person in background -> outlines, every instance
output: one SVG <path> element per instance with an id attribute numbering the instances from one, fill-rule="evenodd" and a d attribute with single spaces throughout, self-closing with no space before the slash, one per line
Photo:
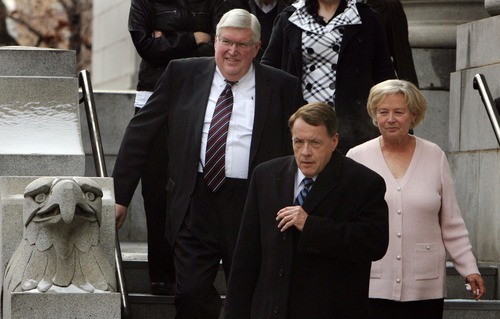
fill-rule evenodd
<path id="1" fill-rule="evenodd" d="M 408 27 L 408 21 L 404 9 L 400 0 L 367 0 L 367 3 L 373 7 L 380 14 L 387 38 L 390 54 L 393 60 L 394 66 L 399 80 L 400 79 L 409 81 L 419 88 L 419 84 L 414 64 L 411 47 L 409 42 Z"/>
<path id="2" fill-rule="evenodd" d="M 423 120 L 426 108 L 425 98 L 418 89 L 410 82 L 402 80 L 388 80 L 376 85 L 371 89 L 367 106 L 368 112 L 382 135 L 348 151 L 348 156 L 378 173 L 384 178 L 387 188 L 385 198 L 389 207 L 389 218 L 390 234 L 389 247 L 385 256 L 372 264 L 370 280 L 370 318 L 416 318 L 429 319 L 442 318 L 444 299 L 446 292 L 446 258 L 448 254 L 457 270 L 471 287 L 475 298 L 480 299 L 485 293 L 485 287 L 474 257 L 465 224 L 458 206 L 449 165 L 445 154 L 436 144 L 410 134 L 409 129 L 417 126 Z"/>
<path id="3" fill-rule="evenodd" d="M 343 156 L 336 149 L 338 142 L 338 120 L 332 108 L 327 103 L 315 102 L 301 107 L 288 121 L 292 136 L 294 155 L 273 159 L 258 166 L 252 176 L 230 276 L 224 314 L 224 319 L 286 319 L 365 318 L 368 308 L 368 287 L 371 262 L 380 259 L 386 252 L 388 241 L 388 226 L 387 205 L 384 199 L 385 185 L 382 177 L 371 170 Z"/>
<path id="4" fill-rule="evenodd" d="M 340 140 L 337 149 L 344 154 L 352 147 L 368 140 L 378 135 L 377 130 L 371 125 L 371 121 L 364 108 L 369 90 L 376 83 L 396 77 L 390 55 L 384 30 L 378 14 L 369 6 L 356 0 L 301 0 L 286 8 L 278 17 L 275 22 L 269 45 L 261 61 L 265 64 L 280 68 L 299 78 L 302 82 L 303 95 L 307 102 L 325 102 L 334 107 L 340 122 L 339 133 Z"/>
<path id="5" fill-rule="evenodd" d="M 218 319 L 223 301 L 213 285 L 222 259 L 225 276 L 229 276 L 232 258 L 240 225 L 248 187 L 248 178 L 256 165 L 273 158 L 292 153 L 290 134 L 285 121 L 299 106 L 303 100 L 298 79 L 280 70 L 262 65 L 254 59 L 260 49 L 260 26 L 256 17 L 245 10 L 233 9 L 224 14 L 217 25 L 214 41 L 215 56 L 172 60 L 159 81 L 152 95 L 144 107 L 129 123 L 120 148 L 113 173 L 115 183 L 116 219 L 118 226 L 125 220 L 128 205 L 139 180 L 156 135 L 166 126 L 167 151 L 170 155 L 167 170 L 167 236 L 173 250 L 176 273 L 176 319 Z"/>
<path id="6" fill-rule="evenodd" d="M 222 0 L 199 1 L 185 0 L 132 0 L 129 13 L 128 28 L 135 47 L 141 59 L 138 75 L 137 91 L 134 105 L 136 113 L 142 108 L 151 95 L 158 80 L 171 60 L 177 58 L 183 58 L 197 56 L 212 56 L 214 52 L 213 45 L 213 39 L 216 24 L 223 12 Z M 166 192 L 168 156 L 164 126 L 156 137 L 141 177 L 142 194 L 146 216 L 148 251 L 148 264 L 152 295 L 174 294 L 175 270 L 171 248 L 165 237 L 166 207 Z"/>
<path id="7" fill-rule="evenodd" d="M 271 35 L 274 21 L 278 15 L 288 4 L 282 0 L 226 0 L 226 3 L 232 8 L 241 8 L 246 10 L 255 15 L 258 19 L 261 26 L 261 48 L 256 58 L 259 62 L 261 60 L 262 56 L 268 45 Z"/>

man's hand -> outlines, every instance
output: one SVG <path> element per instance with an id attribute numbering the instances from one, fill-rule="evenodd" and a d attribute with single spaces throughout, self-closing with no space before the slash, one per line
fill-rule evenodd
<path id="1" fill-rule="evenodd" d="M 194 35 L 197 46 L 198 45 L 205 43 L 209 43 L 211 40 L 211 38 L 209 34 L 202 32 L 194 32 Z"/>
<path id="2" fill-rule="evenodd" d="M 279 221 L 278 228 L 280 228 L 281 232 L 285 231 L 292 226 L 296 227 L 300 231 L 302 231 L 306 220 L 308 215 L 301 206 L 289 206 L 280 210 L 277 214 L 276 220 Z"/>
<path id="3" fill-rule="evenodd" d="M 115 218 L 116 230 L 120 229 L 124 222 L 127 214 L 127 207 L 119 204 L 116 204 L 115 207 Z"/>
<path id="4" fill-rule="evenodd" d="M 467 284 L 470 285 L 470 288 L 473 294 L 475 299 L 478 300 L 485 295 L 486 291 L 484 284 L 484 281 L 480 274 L 474 273 L 476 274 L 471 274 L 466 277 Z"/>
<path id="5" fill-rule="evenodd" d="M 163 36 L 163 32 L 158 30 L 154 30 L 152 35 L 154 39 L 155 38 L 158 38 Z"/>

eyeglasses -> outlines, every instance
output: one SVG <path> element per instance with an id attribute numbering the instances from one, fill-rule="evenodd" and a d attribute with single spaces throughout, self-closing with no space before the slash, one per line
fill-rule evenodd
<path id="1" fill-rule="evenodd" d="M 247 49 L 254 45 L 256 43 L 254 42 L 237 42 L 224 38 L 218 37 L 219 41 L 222 45 L 223 47 L 230 48 L 234 45 L 239 49 Z"/>

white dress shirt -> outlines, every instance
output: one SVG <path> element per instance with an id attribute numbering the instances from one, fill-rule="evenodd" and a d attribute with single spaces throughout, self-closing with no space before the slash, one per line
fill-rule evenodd
<path id="1" fill-rule="evenodd" d="M 233 108 L 230 120 L 226 144 L 225 165 L 225 171 L 226 177 L 244 179 L 248 178 L 248 172 L 250 156 L 250 151 L 255 111 L 255 72 L 253 64 L 247 74 L 232 87 L 233 97 Z M 199 172 L 203 172 L 203 168 L 205 164 L 206 145 L 210 126 L 217 100 L 226 85 L 224 78 L 218 67 L 216 67 L 210 93 L 205 115 L 202 133 L 202 140 L 200 154 L 200 159 Z"/>
<path id="2" fill-rule="evenodd" d="M 295 176 L 294 196 L 293 199 L 295 200 L 304 187 L 303 178 L 304 180 L 305 176 L 301 171 L 300 169 L 297 169 L 297 172 Z M 315 180 L 316 182 L 317 175 L 312 178 L 314 182 Z"/>

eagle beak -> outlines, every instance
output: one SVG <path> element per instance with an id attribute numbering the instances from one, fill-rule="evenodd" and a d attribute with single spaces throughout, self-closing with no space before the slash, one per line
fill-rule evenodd
<path id="1" fill-rule="evenodd" d="M 74 182 L 70 180 L 63 180 L 55 185 L 54 189 L 59 188 L 58 192 L 53 191 L 54 194 L 58 194 L 62 197 L 58 201 L 60 212 L 61 217 L 66 224 L 70 224 L 73 220 L 75 215 L 76 206 L 81 202 L 85 200 L 82 192 L 79 186 Z"/>

